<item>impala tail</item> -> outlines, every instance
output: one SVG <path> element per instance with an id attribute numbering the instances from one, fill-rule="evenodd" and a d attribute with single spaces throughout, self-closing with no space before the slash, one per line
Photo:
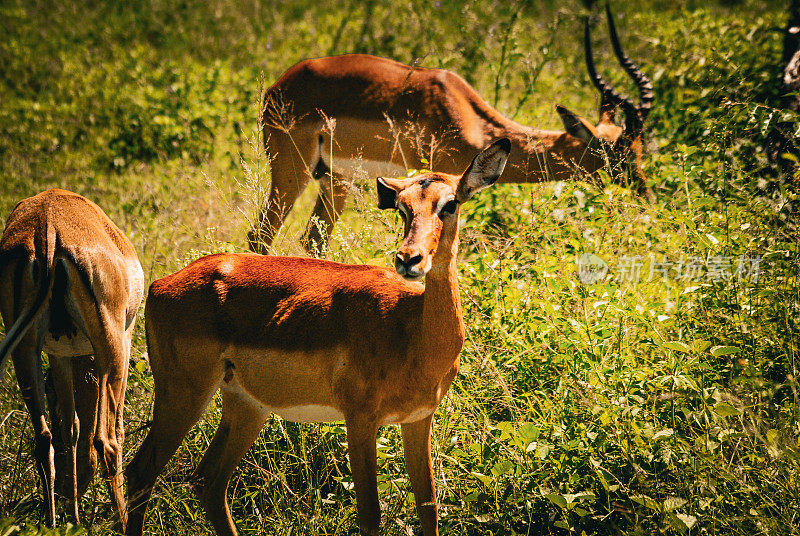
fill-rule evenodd
<path id="1" fill-rule="evenodd" d="M 323 134 L 319 133 L 317 141 L 317 148 L 315 156 L 316 161 L 313 166 L 312 175 L 313 179 L 319 180 L 327 176 L 331 173 L 331 170 L 323 159 L 324 139 Z"/>
<path id="2" fill-rule="evenodd" d="M 53 289 L 55 279 L 54 275 L 55 251 L 57 237 L 53 226 L 47 221 L 47 231 L 44 237 L 45 241 L 42 248 L 37 247 L 36 251 L 46 251 L 45 258 L 34 260 L 34 269 L 39 266 L 36 294 L 34 299 L 7 331 L 6 336 L 0 344 L 0 373 L 4 368 L 6 359 L 14 350 L 20 341 L 43 312 L 49 304 Z"/>

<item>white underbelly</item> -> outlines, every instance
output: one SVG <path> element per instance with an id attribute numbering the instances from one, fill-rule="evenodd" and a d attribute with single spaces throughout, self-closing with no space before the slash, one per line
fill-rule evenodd
<path id="1" fill-rule="evenodd" d="M 94 351 L 90 341 L 87 336 L 80 331 L 71 337 L 64 335 L 60 336 L 57 341 L 49 332 L 45 335 L 44 350 L 49 356 L 58 357 L 70 357 L 88 355 L 92 355 Z"/>
<path id="2" fill-rule="evenodd" d="M 382 425 L 411 423 L 418 421 L 431 415 L 435 410 L 435 408 L 431 408 L 423 407 L 424 408 L 419 408 L 413 411 L 403 418 L 401 419 L 399 414 L 391 414 L 384 419 L 380 424 Z"/>
<path id="3" fill-rule="evenodd" d="M 273 408 L 261 406 L 264 411 L 273 413 L 288 421 L 304 423 L 317 423 L 340 422 L 345 420 L 344 414 L 335 408 L 328 406 L 310 404 L 306 405 L 278 408 Z M 381 421 L 379 425 L 399 424 L 415 422 L 427 417 L 431 415 L 435 410 L 430 408 L 420 408 L 413 411 L 404 418 L 401 419 L 398 414 L 391 414 Z"/>
<path id="4" fill-rule="evenodd" d="M 306 423 L 318 423 L 344 421 L 344 414 L 335 408 L 327 405 L 313 404 L 279 407 L 271 407 L 262 403 L 259 399 L 253 396 L 239 381 L 234 369 L 232 377 L 221 384 L 222 388 L 229 392 L 233 393 L 260 411 L 266 417 L 269 413 L 273 413 L 288 421 Z"/>
<path id="5" fill-rule="evenodd" d="M 265 419 L 271 412 L 288 421 L 304 423 L 317 423 L 340 422 L 345 420 L 345 415 L 337 408 L 329 405 L 334 399 L 331 392 L 318 392 L 318 396 L 309 396 L 302 400 L 293 399 L 295 403 L 302 401 L 312 402 L 317 399 L 321 404 L 310 403 L 287 406 L 280 406 L 280 386 L 271 386 L 269 395 L 262 398 L 247 389 L 240 380 L 239 373 L 236 368 L 236 364 L 248 363 L 247 354 L 254 351 L 253 349 L 238 348 L 232 345 L 222 352 L 223 359 L 230 362 L 230 367 L 220 381 L 220 387 L 227 392 L 235 395 L 259 411 Z M 381 425 L 416 422 L 432 414 L 436 410 L 436 405 L 419 407 L 411 411 L 406 410 L 396 413 L 391 413 L 377 424 Z M 279 360 L 285 368 L 288 364 L 306 360 L 309 356 L 289 354 L 282 355 Z M 264 359 L 257 355 L 256 359 Z M 328 383 L 321 379 L 321 383 Z"/>
<path id="6" fill-rule="evenodd" d="M 265 407 L 265 410 L 276 414 L 287 421 L 306 423 L 319 423 L 343 421 L 346 419 L 343 414 L 335 408 L 327 406 L 310 404 L 306 405 L 278 408 L 273 408 Z"/>
<path id="7" fill-rule="evenodd" d="M 407 171 L 403 166 L 390 162 L 361 159 L 333 158 L 333 163 L 331 164 L 330 155 L 321 154 L 324 162 L 334 173 L 338 173 L 349 178 L 359 178 L 363 177 L 372 178 L 376 178 L 381 176 L 390 177 L 406 176 Z"/>
<path id="8" fill-rule="evenodd" d="M 288 421 L 303 423 L 319 423 L 340 422 L 345 420 L 344 414 L 335 407 L 318 404 L 310 404 L 280 407 L 272 407 L 262 403 L 243 388 L 236 377 L 234 372 L 233 378 L 228 381 L 223 381 L 221 386 L 229 392 L 234 393 L 260 411 L 265 418 L 269 413 L 273 413 Z M 429 416 L 435 411 L 435 407 L 422 407 L 411 412 L 401 418 L 401 414 L 391 414 L 382 420 L 378 425 L 399 424 L 415 422 Z"/>

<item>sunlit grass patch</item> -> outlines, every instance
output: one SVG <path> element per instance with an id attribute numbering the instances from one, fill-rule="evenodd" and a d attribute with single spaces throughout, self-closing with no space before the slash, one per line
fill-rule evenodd
<path id="1" fill-rule="evenodd" d="M 800 406 L 798 402 L 798 302 L 797 192 L 765 160 L 762 138 L 779 115 L 773 109 L 783 5 L 747 1 L 731 7 L 691 1 L 678 10 L 655 2 L 637 6 L 613 3 L 628 51 L 653 78 L 657 92 L 645 172 L 659 199 L 652 206 L 623 188 L 577 181 L 536 185 L 499 185 L 482 192 L 462 210 L 460 281 L 467 334 L 460 374 L 434 419 L 434 460 L 443 534 L 798 534 Z M 95 200 L 128 235 L 139 253 L 148 283 L 209 252 L 246 252 L 247 234 L 265 201 L 271 175 L 256 121 L 259 89 L 300 59 L 334 53 L 364 51 L 458 71 L 503 113 L 540 128 L 557 128 L 556 101 L 594 118 L 597 97 L 584 73 L 580 34 L 582 15 L 577 2 L 561 6 L 441 2 L 311 4 L 302 0 L 273 8 L 233 1 L 181 6 L 158 1 L 134 9 L 107 5 L 87 13 L 77 5 L 18 4 L 0 8 L 9 32 L 1 47 L 5 77 L 0 86 L 0 210 L 7 215 L 17 201 L 48 187 L 62 186 Z M 238 467 L 228 490 L 234 518 L 243 534 L 349 534 L 356 525 L 355 503 L 342 425 L 296 425 L 274 417 Z M 41 522 L 27 417 L 11 372 L 0 389 L 0 516 L 0 529 Z M 161 534 L 211 534 L 211 529 L 187 481 L 220 421 L 216 399 L 161 476 L 147 519 L 148 531 Z M 373 176 L 354 180 L 345 212 L 333 232 L 328 259 L 390 266 L 402 226 L 397 215 L 376 208 Z M 379 482 L 386 534 L 405 534 L 419 528 L 397 428 L 384 426 L 379 435 Z M 140 313 L 126 404 L 127 460 L 144 437 L 151 412 L 152 386 Z M 274 254 L 304 255 L 300 242 L 319 187 L 311 182 L 275 241 Z M 112 512 L 99 477 L 83 500 L 84 518 L 101 528 Z M 601 44 L 597 54 L 603 74 L 625 89 L 627 81 Z M 582 256 L 600 259 L 607 270 L 590 283 L 580 281 Z M 736 273 L 740 260 L 759 257 L 759 273 Z"/>

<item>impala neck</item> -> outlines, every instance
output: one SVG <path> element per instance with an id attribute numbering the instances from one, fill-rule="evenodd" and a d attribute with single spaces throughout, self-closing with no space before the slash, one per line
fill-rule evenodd
<path id="1" fill-rule="evenodd" d="M 569 180 L 575 173 L 576 164 L 586 171 L 591 172 L 596 171 L 602 164 L 587 151 L 587 143 L 570 135 L 565 131 L 550 131 L 531 128 L 506 119 L 501 123 L 496 122 L 489 136 L 494 139 L 508 137 L 512 143 L 512 149 L 504 172 L 498 182 L 503 183 L 535 183 L 556 180 Z"/>
<path id="2" fill-rule="evenodd" d="M 456 266 L 458 249 L 458 212 L 442 230 L 438 246 L 430 269 L 426 276 L 423 303 L 422 322 L 419 343 L 423 348 L 435 348 L 437 353 L 425 352 L 430 358 L 428 364 L 437 370 L 437 375 L 442 375 L 453 366 L 453 354 L 457 356 L 463 345 L 465 332 L 461 308 Z"/>

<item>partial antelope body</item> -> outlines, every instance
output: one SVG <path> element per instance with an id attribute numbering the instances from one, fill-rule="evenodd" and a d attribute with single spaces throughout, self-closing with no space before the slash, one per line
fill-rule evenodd
<path id="1" fill-rule="evenodd" d="M 6 329 L 6 337 L 0 345 L 0 366 L 11 354 L 17 379 L 34 427 L 34 457 L 44 490 L 47 520 L 51 527 L 55 522 L 55 491 L 57 475 L 71 504 L 72 514 L 78 523 L 78 500 L 88 484 L 96 462 L 96 447 L 119 518 L 118 522 L 124 526 L 123 476 L 121 470 L 124 433 L 122 418 L 132 331 L 144 288 L 143 273 L 133 245 L 96 204 L 74 193 L 57 189 L 51 189 L 20 202 L 9 216 L 0 244 L 0 310 Z M 41 356 L 42 349 L 48 354 L 55 399 L 50 401 L 53 422 L 47 426 Z M 67 451 L 65 458 L 55 458 L 53 432 L 60 434 Z M 65 467 L 56 467 L 58 459 L 64 462 Z"/>
<path id="2" fill-rule="evenodd" d="M 381 517 L 377 491 L 376 434 L 378 426 L 401 423 L 406 462 L 425 536 L 438 535 L 436 502 L 430 454 L 430 433 L 433 414 L 457 372 L 464 334 L 456 269 L 459 206 L 475 192 L 494 183 L 502 172 L 510 147 L 509 140 L 500 140 L 479 154 L 462 177 L 433 172 L 409 179 L 378 179 L 379 207 L 399 209 L 405 220 L 405 237 L 395 259 L 396 270 L 302 258 L 273 257 L 248 254 L 221 254 L 204 257 L 151 285 L 146 307 L 146 331 L 155 391 L 153 423 L 140 449 L 127 469 L 129 508 L 128 535 L 142 534 L 145 509 L 157 477 L 218 389 L 222 389 L 222 421 L 193 477 L 202 506 L 218 534 L 237 535 L 227 504 L 226 489 L 232 471 L 258 435 L 271 411 L 293 421 L 314 422 L 345 420 L 361 533 L 376 534 Z"/>
<path id="3" fill-rule="evenodd" d="M 448 70 L 412 67 L 387 59 L 357 54 L 305 60 L 288 69 L 266 92 L 261 115 L 266 150 L 271 158 L 272 182 L 269 197 L 249 235 L 250 249 L 265 254 L 290 209 L 312 176 L 319 180 L 320 193 L 302 241 L 309 252 L 324 244 L 345 204 L 348 180 L 360 169 L 369 174 L 404 174 L 407 168 L 426 168 L 456 174 L 469 164 L 468 157 L 499 137 L 510 138 L 514 150 L 501 182 L 525 183 L 568 179 L 580 168 L 590 173 L 608 165 L 620 182 L 628 175 L 634 188 L 652 197 L 644 182 L 641 161 L 643 128 L 654 97 L 651 82 L 622 50 L 610 11 L 606 12 L 616 57 L 636 83 L 642 99 L 639 106 L 616 92 L 597 74 L 593 60 L 588 19 L 585 30 L 585 55 L 590 77 L 601 94 L 600 119 L 596 126 L 563 107 L 556 106 L 566 131 L 547 131 L 525 126 L 506 118 L 486 102 L 465 80 Z M 626 117 L 622 127 L 615 124 L 616 107 L 622 107 Z"/>

